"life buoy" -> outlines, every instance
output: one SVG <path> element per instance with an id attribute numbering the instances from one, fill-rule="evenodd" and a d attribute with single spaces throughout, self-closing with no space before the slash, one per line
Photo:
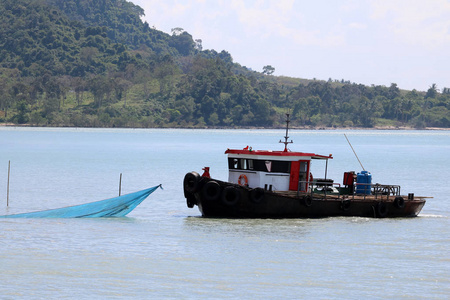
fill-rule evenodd
<path id="1" fill-rule="evenodd" d="M 248 179 L 246 175 L 245 174 L 241 174 L 239 177 L 238 182 L 239 185 L 244 186 L 248 186 Z"/>
<path id="2" fill-rule="evenodd" d="M 303 203 L 305 206 L 310 207 L 312 204 L 313 199 L 312 199 L 311 195 L 307 195 L 303 197 Z"/>
<path id="3" fill-rule="evenodd" d="M 263 189 L 258 187 L 259 188 L 255 188 L 250 191 L 250 198 L 251 202 L 258 204 L 264 201 L 265 193 Z"/>
<path id="4" fill-rule="evenodd" d="M 383 218 L 387 216 L 388 212 L 388 208 L 386 202 L 379 202 L 377 205 L 377 216 L 381 218 Z"/>
<path id="5" fill-rule="evenodd" d="M 221 199 L 224 204 L 228 206 L 233 206 L 237 204 L 239 202 L 240 198 L 240 193 L 238 189 L 232 186 L 228 186 L 224 188 L 224 189 L 221 196 Z"/>
<path id="6" fill-rule="evenodd" d="M 198 189 L 198 187 L 200 176 L 198 173 L 194 172 L 190 172 L 185 175 L 183 182 L 183 184 L 185 192 L 191 193 L 195 193 Z"/>
<path id="7" fill-rule="evenodd" d="M 347 199 L 348 200 L 342 200 L 340 204 L 340 209 L 344 211 L 348 211 L 350 207 L 351 203 L 351 201 Z"/>
<path id="8" fill-rule="evenodd" d="M 206 201 L 216 201 L 219 197 L 221 193 L 221 189 L 219 184 L 215 181 L 208 181 L 204 186 L 202 190 L 203 195 Z"/>
<path id="9" fill-rule="evenodd" d="M 402 209 L 404 207 L 405 203 L 404 199 L 402 198 L 404 197 L 398 196 L 397 196 L 394 201 L 395 208 L 396 206 L 398 209 Z"/>

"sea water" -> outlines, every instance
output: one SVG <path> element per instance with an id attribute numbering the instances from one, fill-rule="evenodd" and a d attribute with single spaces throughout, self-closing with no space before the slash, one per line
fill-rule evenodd
<path id="1" fill-rule="evenodd" d="M 197 208 L 187 208 L 182 189 L 183 176 L 190 171 L 202 172 L 202 167 L 209 166 L 212 177 L 227 180 L 227 163 L 224 151 L 228 148 L 244 148 L 281 150 L 285 146 L 277 142 L 284 137 L 284 130 L 196 130 L 174 129 L 73 129 L 2 127 L 0 131 L 0 214 L 20 213 L 85 203 L 118 196 L 120 175 L 122 195 L 161 184 L 165 190 L 157 190 L 127 217 L 91 219 L 0 219 L 0 299 L 41 299 L 170 298 L 193 299 L 205 298 L 342 299 L 382 298 L 401 299 L 446 299 L 450 297 L 450 208 L 449 189 L 450 167 L 450 131 L 291 130 L 289 134 L 294 143 L 288 146 L 293 150 L 334 156 L 328 163 L 314 161 L 312 168 L 315 177 L 326 176 L 342 183 L 344 171 L 370 171 L 373 183 L 401 185 L 401 192 L 430 197 L 418 218 L 383 219 L 361 218 L 286 219 L 214 219 L 202 218 Z M 10 161 L 9 207 L 6 207 L 8 171 Z M 344 135 L 348 137 L 361 163 L 357 160 Z"/>

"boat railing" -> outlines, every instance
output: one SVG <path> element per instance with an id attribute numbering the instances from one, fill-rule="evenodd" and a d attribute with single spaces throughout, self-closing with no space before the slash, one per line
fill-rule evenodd
<path id="1" fill-rule="evenodd" d="M 399 196 L 401 195 L 400 190 L 400 186 L 398 185 L 384 185 L 376 183 L 377 184 L 372 185 L 372 189 L 371 191 L 372 195 L 375 195 L 375 197 L 383 195 L 387 196 L 389 199 L 389 196 Z"/>
<path id="2" fill-rule="evenodd" d="M 306 192 L 312 194 L 310 195 L 317 194 L 322 194 L 325 198 L 326 199 L 328 195 L 330 195 L 337 196 L 339 200 L 342 196 L 341 191 L 341 184 L 339 183 L 335 183 L 331 180 L 326 180 L 322 181 L 318 180 L 313 180 L 315 181 L 299 181 L 297 196 L 299 196 L 302 192 L 300 189 L 301 186 L 308 186 L 308 192 Z"/>
<path id="3" fill-rule="evenodd" d="M 321 180 L 315 180 L 313 181 L 299 181 L 297 195 L 300 195 L 302 193 L 300 187 L 308 186 L 308 191 L 313 197 L 313 194 L 322 194 L 325 199 L 330 195 L 339 199 L 354 199 L 356 196 L 361 197 L 365 200 L 367 196 L 373 196 L 377 199 L 385 196 L 388 201 L 390 196 L 393 197 L 400 196 L 400 185 L 390 185 L 362 183 L 356 183 L 352 186 L 346 186 L 342 187 L 340 183 L 335 183 L 330 180 L 319 181 Z M 362 193 L 357 193 L 357 191 L 365 191 Z M 359 186 L 362 188 L 355 188 Z"/>

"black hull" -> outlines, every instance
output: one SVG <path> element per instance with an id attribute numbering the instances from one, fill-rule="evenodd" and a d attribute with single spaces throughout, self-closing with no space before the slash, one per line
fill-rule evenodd
<path id="1" fill-rule="evenodd" d="M 418 215 L 425 203 L 425 199 L 417 198 L 410 200 L 405 197 L 392 197 L 380 196 L 376 197 L 371 195 L 365 196 L 357 196 L 349 195 L 348 197 L 319 194 L 309 194 L 299 195 L 266 191 L 260 188 L 254 189 L 209 178 L 200 177 L 196 172 L 186 174 L 183 184 L 188 207 L 193 208 L 196 204 L 204 217 L 230 218 L 317 218 L 341 216 L 390 218 L 399 217 L 414 217 Z"/>

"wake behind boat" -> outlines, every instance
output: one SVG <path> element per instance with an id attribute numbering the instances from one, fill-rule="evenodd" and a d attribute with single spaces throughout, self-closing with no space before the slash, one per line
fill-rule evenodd
<path id="1" fill-rule="evenodd" d="M 330 155 L 321 155 L 313 153 L 292 152 L 287 149 L 288 142 L 289 114 L 287 114 L 286 134 L 284 143 L 285 147 L 284 151 L 260 150 L 254 150 L 248 146 L 243 149 L 227 149 L 229 173 L 228 182 L 210 178 L 208 166 L 204 168 L 205 171 L 202 176 L 195 172 L 190 172 L 185 175 L 183 183 L 184 194 L 190 209 L 197 205 L 203 217 L 249 218 L 313 218 L 337 216 L 384 217 L 414 217 L 418 215 L 425 204 L 425 197 L 418 197 L 411 193 L 404 195 L 400 194 L 400 186 L 396 185 L 372 184 L 372 175 L 364 170 L 356 174 L 352 171 L 343 173 L 343 184 L 327 178 L 327 166 L 323 178 L 313 178 L 310 168 L 312 161 L 323 160 L 328 167 L 328 160 L 334 158 Z"/>
<path id="2" fill-rule="evenodd" d="M 0 216 L 0 218 L 87 218 L 110 217 L 121 217 L 125 216 L 129 213 L 159 187 L 162 185 L 159 185 L 154 187 L 117 197 L 94 202 L 79 205 L 47 210 L 34 212 Z"/>

